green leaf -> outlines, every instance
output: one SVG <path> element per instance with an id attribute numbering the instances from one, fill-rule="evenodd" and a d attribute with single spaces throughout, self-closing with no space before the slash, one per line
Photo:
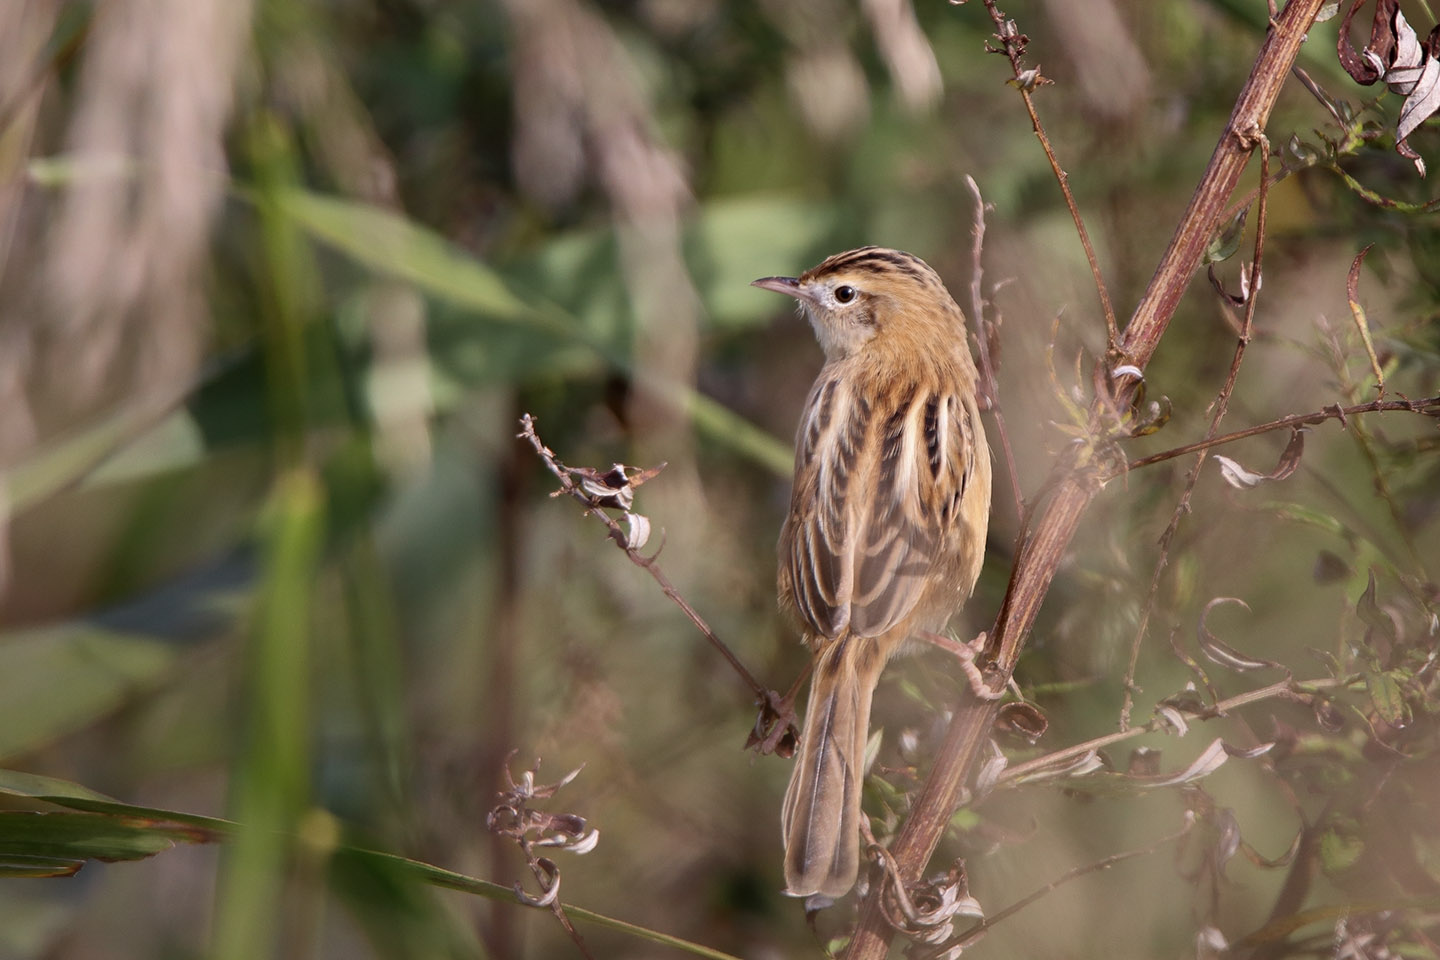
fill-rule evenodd
<path id="1" fill-rule="evenodd" d="M 141 469 L 134 458 L 118 465 L 111 458 L 128 447 L 149 461 L 143 464 L 143 471 L 154 472 L 196 462 L 200 456 L 198 430 L 185 414 L 181 413 L 157 422 L 153 410 L 136 407 L 122 408 L 118 412 L 96 420 L 91 426 L 49 442 L 27 456 L 8 472 L 7 491 L 11 512 L 18 513 L 80 482 L 103 466 L 115 472 L 112 478 L 135 475 Z"/>
<path id="2" fill-rule="evenodd" d="M 1332 828 L 1323 835 L 1320 842 L 1320 856 L 1323 867 L 1327 873 L 1341 872 L 1355 864 L 1363 853 L 1365 844 L 1357 837 L 1342 834 Z"/>
<path id="3" fill-rule="evenodd" d="M 1266 501 L 1259 506 L 1261 510 L 1272 512 L 1281 519 L 1314 527 L 1339 536 L 1344 536 L 1346 532 L 1344 525 L 1333 515 L 1298 503 L 1279 501 Z"/>
<path id="4" fill-rule="evenodd" d="M 137 859 L 154 855 L 181 843 L 207 843 L 229 838 L 239 825 L 229 821 L 173 811 L 125 804 L 69 781 L 0 769 L 0 795 L 24 797 L 93 813 L 0 813 L 0 876 L 56 876 L 75 872 L 85 859 Z M 418 881 L 431 886 L 460 891 L 502 902 L 515 902 L 513 888 L 396 855 L 343 844 L 335 852 L 336 867 L 361 867 L 376 882 Z M 567 903 L 565 912 L 573 919 L 591 923 L 712 960 L 737 960 L 732 955 Z"/>
<path id="5" fill-rule="evenodd" d="M 0 875 L 17 876 L 51 875 L 39 871 L 63 869 L 63 873 L 73 873 L 86 860 L 117 861 L 145 859 L 169 849 L 179 842 L 207 842 L 211 837 L 195 828 L 142 819 L 120 819 L 104 815 L 62 812 L 0 811 Z"/>
<path id="6" fill-rule="evenodd" d="M 549 342 L 534 340 L 511 345 L 533 356 L 537 345 L 548 351 L 583 344 L 619 371 L 632 374 L 630 359 L 601 331 L 587 329 L 550 299 L 522 298 L 513 292 L 501 275 L 434 233 L 388 210 L 297 190 L 276 192 L 280 209 L 316 238 L 374 271 L 415 284 L 421 291 L 505 325 L 531 325 L 533 333 L 548 335 Z M 692 386 L 671 381 L 647 384 L 691 416 L 697 429 L 784 476 L 789 474 L 794 464 L 790 446 L 694 390 Z M 484 363 L 492 346 L 493 328 L 475 343 L 478 361 Z"/>
<path id="7" fill-rule="evenodd" d="M 1244 232 L 1244 227 L 1249 211 L 1248 205 L 1238 210 L 1229 222 L 1219 228 L 1208 244 L 1202 262 L 1206 264 L 1222 262 L 1233 256 L 1238 251 Z"/>
<path id="8" fill-rule="evenodd" d="M 105 802 L 113 802 L 111 798 L 71 781 L 0 768 L 0 795 L 48 800 L 53 798 Z"/>
<path id="9" fill-rule="evenodd" d="M 1411 722 L 1411 710 L 1403 695 L 1402 687 L 1394 672 L 1365 672 L 1365 678 L 1368 692 L 1372 703 L 1379 717 L 1392 727 L 1405 727 Z"/>
<path id="10" fill-rule="evenodd" d="M 402 279 L 435 296 L 468 307 L 488 318 L 505 322 L 522 322 L 530 317 L 534 311 L 510 291 L 498 273 L 435 233 L 386 208 L 290 188 L 274 194 L 280 210 L 311 235 L 376 272 Z"/>
<path id="11" fill-rule="evenodd" d="M 313 471 L 297 467 L 277 478 L 264 519 L 263 572 L 246 655 L 245 714 L 241 751 L 232 765 L 232 795 L 229 807 L 240 824 L 221 867 L 212 954 L 221 959 L 259 956 L 274 934 L 256 919 L 275 915 L 299 824 L 310 803 L 310 746 L 313 736 L 309 704 L 313 642 L 312 612 L 326 516 L 323 485 Z"/>
<path id="12" fill-rule="evenodd" d="M 72 625 L 8 635 L 0 645 L 0 758 L 29 752 L 63 735 L 79 730 L 150 688 L 174 666 L 176 654 L 172 647 L 154 640 L 104 631 L 98 628 Z"/>

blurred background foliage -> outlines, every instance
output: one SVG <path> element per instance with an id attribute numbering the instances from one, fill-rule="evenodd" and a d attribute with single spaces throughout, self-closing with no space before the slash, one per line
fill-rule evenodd
<path id="1" fill-rule="evenodd" d="M 639 496 L 674 584 L 766 683 L 787 689 L 806 658 L 774 607 L 773 546 L 787 498 L 791 430 L 821 356 L 788 306 L 746 284 L 866 242 L 921 254 L 961 293 L 971 280 L 972 174 L 991 204 L 983 276 L 1002 323 L 1001 393 L 1024 495 L 1038 491 L 1105 328 L 1074 231 L 1000 59 L 983 53 L 992 27 L 982 6 L 896 0 L 325 0 L 12 0 L 0 6 L 0 454 L 6 510 L 0 534 L 0 765 L 139 805 L 239 821 L 228 845 L 191 845 L 175 823 L 75 841 L 39 795 L 103 796 L 7 772 L 0 788 L 0 957 L 569 956 L 577 953 L 549 913 L 437 889 L 357 848 L 389 851 L 501 883 L 530 879 L 518 849 L 484 829 L 508 760 L 548 782 L 586 765 L 550 804 L 601 831 L 592 854 L 558 854 L 565 901 L 747 958 L 817 954 L 799 905 L 780 896 L 778 812 L 788 764 L 740 750 L 754 713 L 747 694 L 659 590 L 566 501 L 514 433 L 522 411 L 569 464 L 670 464 Z M 1006 789 L 961 812 L 939 862 L 967 855 L 973 892 L 991 913 L 1070 869 L 1172 833 L 1188 808 L 1212 831 L 1067 885 L 989 933 L 977 955 L 1185 956 L 1308 909 L 1319 913 L 1249 945 L 1272 955 L 1348 942 L 1433 957 L 1440 878 L 1434 672 L 1439 462 L 1433 421 L 1391 413 L 1313 429 L 1299 471 L 1282 483 L 1234 491 L 1208 463 L 1169 557 L 1139 665 L 1136 720 L 1192 679 L 1168 641 L 1189 645 L 1210 598 L 1242 597 L 1208 619 L 1229 644 L 1310 677 L 1359 676 L 1323 708 L 1267 700 L 1178 736 L 1156 733 L 1107 753 L 1110 770 L 1183 769 L 1214 738 L 1280 744 L 1265 760 L 1234 760 L 1196 785 L 1148 789 L 1115 773 Z M 1375 243 L 1359 285 L 1392 393 L 1437 393 L 1440 234 L 1434 217 L 1375 206 L 1327 167 L 1397 201 L 1424 203 L 1432 187 L 1388 147 L 1399 98 L 1356 87 L 1337 68 L 1333 21 L 1313 29 L 1300 63 L 1354 118 L 1355 139 L 1297 82 L 1287 87 L 1267 133 L 1291 174 L 1272 189 L 1264 292 L 1227 426 L 1375 396 L 1346 302 L 1345 272 L 1359 248 Z M 1048 78 L 1039 106 L 1090 227 L 1119 313 L 1141 295 L 1264 37 L 1264 0 L 1018 0 L 1010 6 Z M 1096 502 L 1054 587 L 1018 679 L 1052 721 L 1039 747 L 1006 745 L 1016 760 L 1114 730 L 1126 661 L 1164 530 L 1190 462 L 1184 458 L 1116 479 Z M 896 821 L 960 681 L 954 665 L 928 652 L 891 668 L 874 718 L 883 735 L 868 807 L 882 836 Z M 1199 438 L 1232 355 L 1234 314 L 1197 278 L 1147 376 L 1175 415 L 1131 457 Z M 1018 521 L 1002 470 L 985 573 L 957 631 L 987 628 L 1003 593 Z M 669 957 L 674 949 L 580 922 L 595 957 Z M 1278 433 L 1224 451 L 1263 473 L 1284 445 Z M 1232 859 L 1237 837 L 1277 859 L 1300 833 L 1299 867 Z M 1224 696 L 1272 683 L 1226 672 L 1210 669 Z M 822 939 L 844 929 L 845 905 L 820 921 Z M 1435 167 L 1434 128 L 1410 138 Z M 1233 289 L 1244 252 L 1216 268 Z"/>

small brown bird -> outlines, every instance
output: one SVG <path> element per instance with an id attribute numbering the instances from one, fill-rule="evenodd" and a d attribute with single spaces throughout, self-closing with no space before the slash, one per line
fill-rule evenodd
<path id="1" fill-rule="evenodd" d="M 793 493 L 779 542 L 778 589 L 781 606 L 797 616 L 816 661 L 801 746 L 783 806 L 786 893 L 840 897 L 852 887 L 858 874 L 860 798 L 872 695 L 885 663 L 913 637 L 938 632 L 968 598 L 981 569 L 992 493 L 990 457 L 976 403 L 977 373 L 968 348 L 964 315 L 933 269 L 911 254 L 870 246 L 832 256 L 797 278 L 768 277 L 752 284 L 795 297 L 814 328 L 827 360 L 809 394 L 798 429 Z"/>

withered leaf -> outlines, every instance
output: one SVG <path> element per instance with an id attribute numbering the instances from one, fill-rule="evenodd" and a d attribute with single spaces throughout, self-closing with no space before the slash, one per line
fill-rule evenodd
<path id="1" fill-rule="evenodd" d="M 1260 474 L 1246 468 L 1233 459 L 1220 455 L 1213 457 L 1220 466 L 1223 478 L 1232 486 L 1241 489 L 1257 486 L 1262 483 L 1283 480 L 1289 477 L 1298 469 L 1303 453 L 1305 427 L 1292 428 L 1290 440 L 1282 452 L 1274 470 L 1267 474 Z"/>
<path id="2" fill-rule="evenodd" d="M 1048 728 L 1048 720 L 1042 711 L 1034 705 L 1026 702 L 1013 701 L 1005 704 L 999 709 L 995 723 L 1000 730 L 1014 735 L 1032 745 L 1040 739 Z"/>
<path id="3" fill-rule="evenodd" d="M 1440 54 L 1440 24 L 1433 28 L 1425 41 L 1421 41 L 1400 10 L 1399 0 L 1377 0 L 1369 38 L 1363 50 L 1357 52 L 1349 35 L 1354 16 L 1367 0 L 1352 0 L 1338 32 L 1337 52 L 1341 65 L 1356 82 L 1367 86 L 1383 80 L 1393 92 L 1406 97 L 1396 132 L 1396 151 L 1412 160 L 1421 176 L 1425 175 L 1425 164 L 1405 140 L 1425 119 L 1440 109 L 1440 66 L 1435 62 Z"/>
<path id="4" fill-rule="evenodd" d="M 1263 857 L 1252 847 L 1247 843 L 1242 845 L 1242 849 L 1249 861 L 1257 866 L 1268 869 L 1273 869 L 1290 866 L 1299 851 L 1304 832 L 1303 827 L 1295 835 L 1288 849 L 1277 858 L 1271 859 Z"/>
<path id="5" fill-rule="evenodd" d="M 651 528 L 648 518 L 643 515 L 627 511 L 624 516 L 627 527 L 626 548 L 630 550 L 637 550 L 645 546 L 650 536 Z"/>
<path id="6" fill-rule="evenodd" d="M 1197 624 L 1197 639 L 1202 652 L 1208 659 L 1217 664 L 1239 672 L 1245 672 L 1258 669 L 1269 668 L 1287 669 L 1280 663 L 1262 658 L 1246 656 L 1217 638 L 1208 628 L 1207 620 L 1210 613 L 1216 606 L 1225 603 L 1236 603 L 1248 610 L 1250 609 L 1244 601 L 1233 597 L 1217 597 L 1208 602 L 1204 608 Z"/>
<path id="7" fill-rule="evenodd" d="M 1147 785 L 1157 787 L 1169 786 L 1195 782 L 1209 775 L 1223 765 L 1228 757 L 1223 741 L 1217 737 L 1192 763 L 1179 772 L 1152 778 L 1142 778 Z"/>

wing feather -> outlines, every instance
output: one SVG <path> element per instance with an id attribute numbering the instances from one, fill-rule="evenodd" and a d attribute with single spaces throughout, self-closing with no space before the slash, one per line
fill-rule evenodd
<path id="1" fill-rule="evenodd" d="M 782 538 L 781 595 L 790 598 L 803 622 L 816 636 L 836 637 L 846 630 L 861 637 L 877 636 L 891 630 L 913 611 L 931 581 L 930 573 L 948 543 L 969 474 L 969 409 L 960 397 L 918 380 L 908 389 L 878 391 L 880 396 L 897 398 L 890 404 L 871 404 L 837 374 L 818 380 L 801 421 L 797 454 L 797 478 L 790 524 Z"/>

